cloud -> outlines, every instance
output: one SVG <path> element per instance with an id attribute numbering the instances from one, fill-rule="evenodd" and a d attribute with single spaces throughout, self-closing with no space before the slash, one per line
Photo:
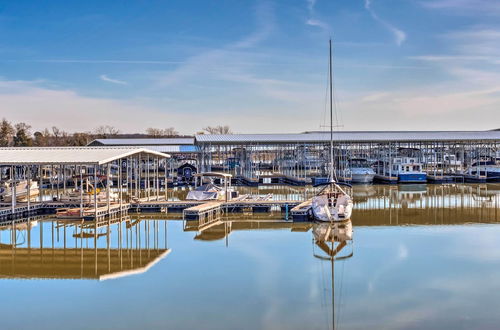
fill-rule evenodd
<path id="1" fill-rule="evenodd" d="M 114 84 L 127 85 L 127 82 L 120 80 L 110 78 L 106 75 L 102 74 L 104 75 L 100 75 L 99 78 L 104 81 L 109 82 Z"/>
<path id="2" fill-rule="evenodd" d="M 274 12 L 273 7 L 271 3 L 266 1 L 262 1 L 257 4 L 255 11 L 256 23 L 256 28 L 253 33 L 232 45 L 232 47 L 239 48 L 250 48 L 255 46 L 266 39 L 271 33 L 274 28 Z"/>
<path id="3" fill-rule="evenodd" d="M 323 21 L 317 18 L 315 14 L 315 10 L 316 0 L 307 0 L 308 18 L 306 21 L 306 24 L 311 26 L 318 27 L 325 31 L 326 32 L 331 32 L 331 28 L 330 25 Z"/>
<path id="4" fill-rule="evenodd" d="M 196 55 L 190 57 L 185 60 L 176 68 L 168 72 L 164 72 L 157 80 L 159 86 L 162 87 L 178 84 L 201 74 L 211 76 L 216 79 L 220 79 L 222 74 L 236 70 L 242 70 L 252 65 L 251 54 L 249 50 L 255 47 L 270 36 L 274 28 L 275 23 L 274 10 L 272 4 L 266 1 L 260 1 L 256 7 L 254 12 L 256 20 L 256 27 L 253 32 L 237 41 L 230 43 L 223 47 L 216 49 L 211 49 Z"/>
<path id="5" fill-rule="evenodd" d="M 449 13 L 454 13 L 464 15 L 475 15 L 479 13 L 484 14 L 489 16 L 496 15 L 500 14 L 500 2 L 493 0 L 429 0 L 427 1 L 420 1 L 420 4 L 424 7 L 429 9 L 446 11 L 444 12 Z"/>
<path id="6" fill-rule="evenodd" d="M 74 91 L 66 89 L 51 89 L 44 87 L 45 81 L 10 81 L 0 80 L 0 112 L 9 120 L 15 122 L 25 122 L 31 124 L 34 130 L 40 130 L 48 127 L 57 126 L 66 131 L 88 131 L 100 125 L 111 125 L 128 132 L 142 132 L 148 127 L 157 127 L 158 123 L 163 123 L 166 128 L 193 118 L 188 115 L 177 112 L 173 109 L 166 113 L 159 107 L 148 105 L 146 101 L 133 99 L 121 100 L 106 98 L 87 97 L 80 95 Z M 140 122 L 130 120 L 130 118 L 136 118 L 141 115 Z"/>
<path id="7" fill-rule="evenodd" d="M 125 60 L 103 59 L 92 60 L 88 59 L 34 59 L 30 60 L 0 60 L 0 61 L 5 62 L 24 62 L 47 63 L 55 63 L 66 64 L 64 63 L 73 64 L 159 64 L 163 65 L 182 64 L 182 61 L 168 61 L 146 60 Z"/>
<path id="8" fill-rule="evenodd" d="M 383 26 L 392 33 L 395 39 L 396 44 L 399 46 L 406 40 L 407 36 L 405 32 L 391 24 L 385 20 L 381 19 L 374 11 L 371 7 L 373 1 L 369 0 L 365 0 L 365 9 L 369 12 L 373 19 L 380 23 Z"/>

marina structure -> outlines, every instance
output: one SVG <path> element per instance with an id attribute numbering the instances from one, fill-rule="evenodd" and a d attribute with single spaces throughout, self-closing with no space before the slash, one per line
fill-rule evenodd
<path id="1" fill-rule="evenodd" d="M 387 183 L 395 183 L 407 181 L 413 176 L 417 182 L 445 182 L 449 181 L 468 182 L 484 182 L 494 180 L 498 177 L 495 167 L 500 159 L 500 131 L 335 131 L 333 135 L 334 145 L 334 159 L 337 175 L 345 181 L 368 182 L 373 178 L 377 181 Z M 102 139 L 93 141 L 90 145 L 115 146 L 119 145 L 136 146 L 146 146 L 156 151 L 167 152 L 172 155 L 169 176 L 173 182 L 191 182 L 193 172 L 207 172 L 214 171 L 232 174 L 234 183 L 242 185 L 275 184 L 287 184 L 299 186 L 324 181 L 328 174 L 330 132 L 306 132 L 293 134 L 228 134 L 222 135 L 206 134 L 196 135 L 190 139 Z M 360 163 L 370 164 L 359 171 Z M 187 169 L 187 178 L 183 173 Z"/>
<path id="2" fill-rule="evenodd" d="M 12 197 L 9 203 L 0 203 L 0 218 L 15 217 L 46 212 L 57 212 L 61 216 L 67 218 L 90 218 L 94 219 L 126 211 L 132 201 L 151 200 L 159 200 L 165 197 L 167 193 L 165 177 L 160 178 L 160 168 L 166 169 L 167 154 L 142 148 L 120 147 L 52 147 L 48 148 L 0 148 L 0 167 L 3 178 L 12 182 L 27 181 L 28 199 L 23 193 L 22 200 L 18 200 L 17 185 L 12 185 Z M 38 196 L 32 196 L 30 189 L 32 181 L 38 181 Z"/>

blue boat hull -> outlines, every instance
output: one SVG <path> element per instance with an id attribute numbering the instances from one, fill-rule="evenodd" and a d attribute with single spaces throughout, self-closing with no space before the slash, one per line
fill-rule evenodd
<path id="1" fill-rule="evenodd" d="M 401 183 L 423 183 L 427 182 L 427 175 L 424 173 L 405 173 L 401 174 L 398 174 L 398 182 Z"/>

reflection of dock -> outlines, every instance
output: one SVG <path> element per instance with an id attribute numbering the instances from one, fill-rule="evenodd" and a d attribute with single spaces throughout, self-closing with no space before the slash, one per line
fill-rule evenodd
<path id="1" fill-rule="evenodd" d="M 205 241 L 210 241 L 222 239 L 226 237 L 234 231 L 265 230 L 290 230 L 294 232 L 306 232 L 312 228 L 312 223 L 294 223 L 289 221 L 279 220 L 225 220 L 217 219 L 207 224 L 203 222 L 195 221 L 187 221 L 185 224 L 184 231 L 192 231 L 197 233 L 193 239 Z"/>
<path id="2" fill-rule="evenodd" d="M 112 279 L 146 272 L 159 261 L 170 253 L 171 249 L 111 249 L 101 248 L 97 249 L 75 248 L 58 249 L 46 248 L 16 248 L 14 249 L 0 249 L 0 278 L 47 279 L 94 279 L 101 280 Z"/>
<path id="3" fill-rule="evenodd" d="M 75 279 L 94 279 L 103 280 L 144 273 L 170 252 L 167 245 L 167 222 L 160 220 L 131 220 L 129 216 L 119 218 L 109 218 L 96 221 L 43 219 L 34 217 L 4 221 L 0 222 L 0 229 L 5 232 L 0 237 L 0 278 L 23 278 L 28 279 L 35 278 L 48 279 L 52 278 Z"/>

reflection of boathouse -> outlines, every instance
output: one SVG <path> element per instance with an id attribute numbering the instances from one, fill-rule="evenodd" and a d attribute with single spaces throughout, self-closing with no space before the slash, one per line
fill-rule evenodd
<path id="1" fill-rule="evenodd" d="M 93 222 L 80 223 L 45 220 L 34 221 L 26 219 L 1 223 L 0 232 L 0 278 L 47 279 L 89 279 L 104 280 L 144 273 L 169 254 L 171 250 L 167 248 L 166 239 L 166 222 L 158 220 L 140 220 L 132 221 L 127 217 L 121 220 L 117 219 L 97 223 Z"/>

